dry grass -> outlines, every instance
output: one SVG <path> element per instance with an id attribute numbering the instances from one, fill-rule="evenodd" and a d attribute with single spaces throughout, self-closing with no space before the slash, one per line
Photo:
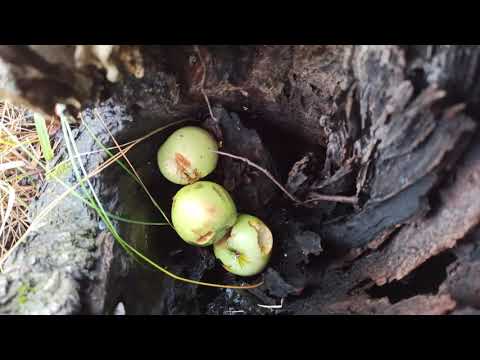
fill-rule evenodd
<path id="1" fill-rule="evenodd" d="M 29 226 L 28 207 L 31 201 L 37 194 L 38 185 L 44 180 L 44 171 L 11 140 L 6 133 L 0 131 L 0 262 L 11 247 L 18 241 Z M 42 155 L 38 137 L 36 132 L 32 113 L 26 109 L 19 108 L 5 102 L 0 102 L 0 122 L 25 146 L 40 159 Z M 49 131 L 53 131 L 54 123 L 50 122 Z"/>

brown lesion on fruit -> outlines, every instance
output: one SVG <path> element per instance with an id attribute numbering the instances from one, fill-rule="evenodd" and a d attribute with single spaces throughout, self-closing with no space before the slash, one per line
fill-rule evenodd
<path id="1" fill-rule="evenodd" d="M 203 245 L 207 243 L 211 240 L 214 235 L 214 232 L 212 231 L 210 231 L 205 234 L 201 235 L 195 242 L 199 245 Z"/>
<path id="2" fill-rule="evenodd" d="M 189 183 L 193 183 L 200 179 L 201 175 L 196 168 L 194 169 L 191 168 L 191 163 L 186 157 L 181 154 L 177 152 L 176 154 L 175 152 L 175 161 L 177 173 L 185 179 Z"/>
<path id="3" fill-rule="evenodd" d="M 248 221 L 249 225 L 253 228 L 254 228 L 257 233 L 257 239 L 259 247 L 262 253 L 262 254 L 266 255 L 270 253 L 272 249 L 273 245 L 273 236 L 271 232 L 268 227 L 263 224 L 253 221 Z"/>
<path id="4" fill-rule="evenodd" d="M 216 208 L 213 206 L 207 206 L 206 209 L 206 211 L 209 215 L 214 216 L 216 213 Z"/>
<path id="5" fill-rule="evenodd" d="M 185 157 L 181 154 L 177 152 L 176 154 L 175 152 L 175 160 L 177 164 L 177 165 L 180 169 L 184 170 L 188 169 L 191 165 L 191 162 Z"/>

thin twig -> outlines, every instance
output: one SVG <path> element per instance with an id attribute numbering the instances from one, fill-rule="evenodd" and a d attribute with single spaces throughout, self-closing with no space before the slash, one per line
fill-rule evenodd
<path id="1" fill-rule="evenodd" d="M 221 151 L 213 151 L 219 154 L 246 162 L 249 165 L 255 168 L 263 173 L 278 187 L 293 201 L 296 203 L 300 203 L 300 201 L 293 196 L 265 169 L 246 158 Z"/>
<path id="2" fill-rule="evenodd" d="M 208 109 L 211 117 L 217 124 L 218 122 L 218 121 L 216 117 L 214 115 L 210 104 L 209 99 L 205 92 L 203 88 L 200 89 L 200 90 L 204 97 L 207 104 Z"/>
<path id="3" fill-rule="evenodd" d="M 278 309 L 282 309 L 283 307 L 284 298 L 281 298 L 281 302 L 280 305 L 270 305 L 256 304 L 260 307 L 269 309 L 273 311 L 273 310 Z"/>
<path id="4" fill-rule="evenodd" d="M 257 169 L 263 173 L 296 204 L 301 205 L 309 202 L 318 201 L 323 201 L 343 203 L 350 203 L 355 204 L 358 202 L 358 198 L 355 196 L 324 195 L 318 193 L 315 198 L 312 198 L 305 201 L 301 201 L 296 198 L 285 189 L 267 170 L 256 164 L 246 158 L 221 151 L 213 151 L 219 154 L 246 162 L 249 165 Z"/>
<path id="5" fill-rule="evenodd" d="M 197 54 L 200 61 L 203 69 L 202 78 L 200 82 L 200 87 L 203 88 L 206 77 L 206 66 L 202 56 L 199 48 L 198 45 L 194 45 L 194 49 Z"/>
<path id="6" fill-rule="evenodd" d="M 358 203 L 358 199 L 357 196 L 348 196 L 332 195 L 328 195 L 318 194 L 314 197 L 309 199 L 302 202 L 302 204 L 318 201 L 326 201 L 342 203 L 349 203 L 354 204 Z"/>
<path id="7" fill-rule="evenodd" d="M 228 310 L 223 314 L 228 315 L 242 314 L 246 312 L 243 310 Z"/>
<path id="8" fill-rule="evenodd" d="M 206 71 L 207 71 L 205 63 L 199 49 L 198 45 L 194 45 L 194 48 L 197 54 L 203 69 L 202 76 L 202 78 L 200 82 L 200 90 L 202 94 L 203 95 L 209 111 L 211 117 L 217 124 L 218 122 L 217 118 L 214 115 L 211 107 L 209 99 L 204 89 L 204 85 L 206 77 Z"/>

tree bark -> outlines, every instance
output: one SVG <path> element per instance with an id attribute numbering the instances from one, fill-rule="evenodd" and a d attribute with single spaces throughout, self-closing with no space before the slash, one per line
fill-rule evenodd
<path id="1" fill-rule="evenodd" d="M 277 243 L 281 254 L 266 273 L 266 285 L 251 293 L 273 303 L 277 297 L 289 297 L 282 311 L 310 314 L 339 313 L 386 314 L 476 314 L 480 306 L 479 288 L 480 270 L 478 255 L 480 211 L 480 149 L 477 119 L 480 114 L 480 47 L 464 45 L 367 46 L 178 46 L 142 48 L 143 77 L 139 80 L 125 71 L 123 81 L 116 84 L 103 83 L 100 87 L 140 119 L 175 118 L 195 113 L 208 117 L 205 95 L 215 109 L 219 122 L 209 125 L 232 141 L 232 135 L 223 123 L 233 124 L 235 116 L 248 118 L 249 124 L 274 132 L 288 133 L 304 146 L 299 156 L 288 163 L 288 173 L 282 180 L 291 193 L 307 203 L 297 215 L 273 216 L 272 227 L 279 232 Z M 46 112 L 53 112 L 53 102 L 72 97 L 82 104 L 92 103 L 105 94 L 98 90 L 98 75 L 51 63 L 30 49 L 2 46 L 0 50 L 0 69 L 9 81 L 3 88 Z M 246 191 L 250 194 L 244 205 L 256 212 L 275 203 L 274 186 L 257 179 Z M 283 159 L 270 159 L 259 140 L 252 141 L 249 146 L 234 147 L 241 156 L 250 155 L 273 170 Z M 310 200 L 319 194 L 358 198 L 354 205 Z M 231 167 L 232 177 L 222 179 L 230 184 L 233 192 L 241 188 L 245 170 Z M 433 281 L 426 287 L 416 284 L 419 273 L 444 273 L 438 284 Z M 26 69 L 32 68 L 42 76 L 27 76 Z M 310 295 L 296 298 L 305 288 L 312 288 Z M 446 254 L 445 261 L 436 264 L 434 259 Z M 290 201 L 282 197 L 281 205 Z"/>

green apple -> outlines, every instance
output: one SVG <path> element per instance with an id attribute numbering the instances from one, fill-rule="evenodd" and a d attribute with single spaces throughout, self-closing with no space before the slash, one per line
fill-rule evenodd
<path id="1" fill-rule="evenodd" d="M 182 185 L 193 183 L 211 173 L 216 167 L 218 160 L 218 154 L 214 152 L 218 150 L 218 144 L 211 134 L 202 128 L 191 126 L 187 126 L 177 130 L 169 136 L 165 142 L 161 145 L 157 154 L 157 161 L 160 171 L 166 179 L 174 183 Z"/>
<path id="2" fill-rule="evenodd" d="M 171 214 L 173 226 L 180 237 L 189 244 L 200 246 L 207 246 L 224 237 L 235 222 L 237 217 L 237 211 L 233 200 L 227 191 L 221 186 L 215 183 L 207 181 L 199 181 L 195 183 L 185 186 L 177 192 L 174 197 Z"/>
<path id="3" fill-rule="evenodd" d="M 250 276 L 255 275 L 264 270 L 270 258 L 273 244 L 273 237 L 271 232 L 267 226 L 258 218 L 247 214 L 240 214 L 236 222 L 231 230 L 230 234 L 219 241 L 213 244 L 215 257 L 220 260 L 227 271 L 240 276 Z"/>

